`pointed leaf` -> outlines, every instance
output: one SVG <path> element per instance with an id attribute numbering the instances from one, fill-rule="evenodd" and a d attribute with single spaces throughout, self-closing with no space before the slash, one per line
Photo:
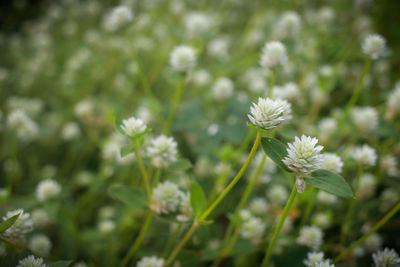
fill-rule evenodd
<path id="1" fill-rule="evenodd" d="M 293 172 L 281 161 L 288 155 L 285 145 L 281 143 L 281 142 L 274 138 L 264 137 L 261 141 L 262 146 L 264 151 L 268 156 L 272 160 L 280 167 L 286 171 L 291 172 Z"/>
<path id="2" fill-rule="evenodd" d="M 145 208 L 148 204 L 148 199 L 146 194 L 140 190 L 136 188 L 129 187 L 122 185 L 112 185 L 109 189 L 109 194 L 113 197 L 123 202 L 124 203 L 137 208 Z"/>
<path id="3" fill-rule="evenodd" d="M 17 214 L 9 218 L 0 224 L 0 233 L 2 233 L 12 226 L 16 221 L 20 215 L 21 214 Z"/>
<path id="4" fill-rule="evenodd" d="M 306 178 L 306 182 L 320 189 L 337 196 L 345 198 L 349 198 L 353 197 L 353 193 L 350 187 L 343 177 L 337 174 L 327 170 L 318 170 L 311 173 L 311 178 Z"/>
<path id="5" fill-rule="evenodd" d="M 192 183 L 190 191 L 190 200 L 192 208 L 196 216 L 198 217 L 205 211 L 207 203 L 204 193 L 200 185 L 194 180 Z"/>

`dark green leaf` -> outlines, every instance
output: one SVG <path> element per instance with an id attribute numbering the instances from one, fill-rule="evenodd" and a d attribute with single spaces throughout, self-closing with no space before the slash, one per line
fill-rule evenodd
<path id="1" fill-rule="evenodd" d="M 49 264 L 50 267 L 67 267 L 71 265 L 72 261 L 70 260 L 63 260 L 55 262 Z"/>
<path id="2" fill-rule="evenodd" d="M 17 214 L 9 218 L 0 224 L 0 233 L 2 233 L 12 226 L 18 218 L 20 215 L 21 214 Z"/>
<path id="3" fill-rule="evenodd" d="M 194 180 L 192 183 L 190 191 L 190 200 L 192 208 L 196 216 L 199 217 L 205 211 L 207 203 L 204 193 L 200 185 Z"/>
<path id="4" fill-rule="evenodd" d="M 337 196 L 345 198 L 350 198 L 354 196 L 350 187 L 343 177 L 337 174 L 327 170 L 317 170 L 312 173 L 310 178 L 306 178 L 306 181 L 310 184 L 320 189 Z"/>
<path id="5" fill-rule="evenodd" d="M 179 171 L 184 171 L 190 169 L 192 167 L 192 163 L 189 160 L 185 159 L 180 159 L 175 162 L 172 163 L 169 167 L 170 170 Z"/>
<path id="6" fill-rule="evenodd" d="M 124 203 L 137 208 L 143 208 L 147 206 L 148 204 L 148 199 L 146 194 L 140 190 L 136 188 L 129 187 L 122 185 L 112 185 L 109 190 L 109 194 L 113 197 L 123 202 Z"/>
<path id="7" fill-rule="evenodd" d="M 267 137 L 263 137 L 265 138 L 262 138 L 261 143 L 265 153 L 279 166 L 283 169 L 289 172 L 293 172 L 281 161 L 288 155 L 285 145 L 276 139 Z"/>
<path id="8" fill-rule="evenodd" d="M 120 149 L 120 153 L 121 157 L 125 157 L 127 155 L 132 153 L 136 150 L 135 147 L 134 147 L 131 145 L 125 145 L 127 146 L 122 146 Z"/>

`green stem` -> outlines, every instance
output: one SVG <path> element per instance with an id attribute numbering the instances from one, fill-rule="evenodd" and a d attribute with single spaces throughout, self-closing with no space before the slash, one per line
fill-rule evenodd
<path id="1" fill-rule="evenodd" d="M 289 211 L 294 201 L 297 191 L 296 185 L 294 185 L 290 196 L 285 206 L 283 213 L 275 230 L 271 241 L 268 247 L 266 252 L 266 256 L 264 258 L 261 267 L 266 267 L 268 264 L 273 248 L 278 237 L 280 231 L 283 225 Z"/>
<path id="2" fill-rule="evenodd" d="M 163 251 L 163 253 L 164 257 L 168 255 L 167 253 L 169 252 L 176 240 L 178 236 L 181 229 L 181 225 L 180 223 L 169 237 L 166 245 Z"/>
<path id="3" fill-rule="evenodd" d="M 149 228 L 152 221 L 153 216 L 153 212 L 149 210 L 143 226 L 142 227 L 140 232 L 139 235 L 122 261 L 120 265 L 120 267 L 125 267 L 141 245 L 145 235 L 147 233 L 148 229 Z"/>
<path id="4" fill-rule="evenodd" d="M 153 187 L 157 186 L 158 183 L 160 178 L 162 169 L 161 168 L 157 168 L 154 178 L 153 183 Z"/>
<path id="5" fill-rule="evenodd" d="M 148 178 L 147 172 L 145 168 L 142 160 L 139 151 L 136 151 L 135 154 L 137 162 L 139 166 L 140 171 L 142 175 L 145 187 L 145 189 L 149 199 L 151 199 L 151 190 L 149 180 L 149 176 Z"/>
<path id="6" fill-rule="evenodd" d="M 168 134 L 170 130 L 172 122 L 174 118 L 178 105 L 182 95 L 183 91 L 184 84 L 186 79 L 183 79 L 179 84 L 175 91 L 172 102 L 168 117 L 164 126 L 163 132 L 166 134 Z"/>
<path id="7" fill-rule="evenodd" d="M 361 244 L 371 235 L 378 230 L 392 218 L 400 209 L 400 203 L 399 203 L 389 211 L 374 227 L 360 238 L 347 249 L 343 252 L 337 257 L 335 259 L 333 263 L 337 263 L 338 262 L 353 251 L 356 248 Z"/>
<path id="8" fill-rule="evenodd" d="M 308 202 L 303 216 L 300 225 L 300 229 L 307 223 L 307 219 L 309 218 L 315 202 L 314 200 L 314 196 L 316 196 L 312 193 L 314 193 L 314 187 L 311 187 L 310 191 L 311 197 L 311 199 L 308 199 Z"/>

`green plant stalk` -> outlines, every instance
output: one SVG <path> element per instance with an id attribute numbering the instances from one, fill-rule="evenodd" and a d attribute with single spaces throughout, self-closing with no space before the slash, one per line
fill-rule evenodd
<path id="1" fill-rule="evenodd" d="M 153 187 L 157 186 L 160 178 L 162 169 L 161 168 L 157 168 L 155 175 L 153 179 Z"/>
<path id="2" fill-rule="evenodd" d="M 315 197 L 314 192 L 315 188 L 313 187 L 311 187 L 310 191 L 311 197 L 310 195 L 311 199 L 309 199 L 303 216 L 300 224 L 300 229 L 307 223 L 307 219 L 309 218 L 314 205 L 314 199 Z"/>
<path id="3" fill-rule="evenodd" d="M 352 251 L 360 245 L 371 235 L 375 232 L 377 231 L 393 217 L 400 209 L 400 203 L 399 203 L 391 209 L 374 227 L 355 242 L 347 249 L 341 253 L 338 257 L 336 257 L 333 263 L 335 263 L 335 264 L 352 252 Z"/>
<path id="4" fill-rule="evenodd" d="M 231 190 L 233 187 L 240 179 L 250 163 L 261 141 L 262 134 L 258 131 L 255 141 L 247 159 L 238 173 L 230 183 L 219 196 L 204 213 L 200 216 L 199 220 L 200 222 L 205 221 L 210 214 L 217 206 L 222 200 Z M 183 238 L 178 244 L 172 252 L 167 260 L 164 265 L 166 267 L 170 265 L 179 253 L 186 243 L 194 233 L 200 224 L 195 220 L 192 226 Z"/>
<path id="5" fill-rule="evenodd" d="M 353 214 L 354 208 L 356 202 L 356 198 L 359 186 L 360 179 L 361 173 L 362 175 L 363 170 L 362 166 L 359 166 L 355 182 L 354 194 L 354 198 L 351 199 L 350 203 L 349 208 L 344 221 L 342 225 L 340 240 L 340 244 L 344 245 L 345 244 L 347 235 L 350 227 L 351 219 Z"/>
<path id="6" fill-rule="evenodd" d="M 169 235 L 167 243 L 162 253 L 163 257 L 165 257 L 169 254 L 166 254 L 169 252 L 176 240 L 179 235 L 180 230 L 182 225 L 180 223 L 176 228 L 171 235 Z"/>
<path id="7" fill-rule="evenodd" d="M 186 78 L 182 79 L 176 89 L 173 97 L 171 106 L 168 117 L 164 126 L 163 132 L 165 133 L 163 134 L 169 134 L 171 126 L 173 120 L 178 106 L 183 92 L 183 88 L 185 83 Z"/>
<path id="8" fill-rule="evenodd" d="M 227 245 L 226 247 L 225 245 L 222 251 L 221 256 L 216 260 L 214 262 L 211 266 L 212 267 L 218 267 L 225 258 L 230 252 L 236 243 L 239 237 L 240 233 L 240 229 L 241 228 L 237 227 L 234 232 L 233 235 L 229 241 L 230 241 Z"/>
<path id="9" fill-rule="evenodd" d="M 129 261 L 134 255 L 140 247 L 145 236 L 151 224 L 153 216 L 153 212 L 150 210 L 149 210 L 144 223 L 137 238 L 133 244 L 132 245 L 125 257 L 123 259 L 120 265 L 120 267 L 125 267 L 128 263 Z"/>
<path id="10" fill-rule="evenodd" d="M 293 185 L 293 188 L 289 198 L 286 204 L 282 215 L 274 232 L 274 234 L 270 243 L 266 251 L 266 254 L 264 258 L 261 267 L 266 267 L 267 266 L 273 249 L 277 239 L 280 231 L 283 225 L 289 211 L 294 201 L 297 191 L 296 185 Z"/>
<path id="11" fill-rule="evenodd" d="M 147 172 L 144 165 L 140 155 L 139 151 L 135 151 L 135 154 L 138 165 L 143 178 L 144 183 L 146 192 L 149 199 L 151 199 L 151 190 L 149 180 L 149 176 L 148 178 Z"/>

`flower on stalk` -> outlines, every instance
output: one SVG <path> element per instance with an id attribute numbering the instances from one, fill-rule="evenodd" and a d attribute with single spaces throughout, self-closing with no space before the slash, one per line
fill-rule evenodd
<path id="1" fill-rule="evenodd" d="M 41 181 L 38 185 L 36 189 L 36 194 L 37 198 L 41 201 L 44 201 L 55 197 L 59 194 L 61 190 L 61 186 L 55 181 L 51 179 L 48 179 Z"/>
<path id="2" fill-rule="evenodd" d="M 141 119 L 133 117 L 131 117 L 122 121 L 121 129 L 123 130 L 125 134 L 131 137 L 144 133 L 146 131 L 147 127 L 143 121 Z"/>
<path id="3" fill-rule="evenodd" d="M 376 267 L 395 267 L 400 265 L 400 258 L 398 254 L 394 249 L 385 248 L 384 250 L 381 250 L 377 252 L 372 255 L 375 266 Z"/>
<path id="4" fill-rule="evenodd" d="M 178 187 L 176 184 L 167 181 L 159 184 L 153 189 L 152 194 L 152 200 L 151 209 L 155 212 L 159 214 L 167 214 L 171 213 L 176 212 L 181 204 L 184 194 Z"/>
<path id="5" fill-rule="evenodd" d="M 343 164 L 343 162 L 340 157 L 335 154 L 331 153 L 324 153 L 323 156 L 324 156 L 324 160 L 322 166 L 322 168 L 339 174 L 342 170 Z"/>
<path id="6" fill-rule="evenodd" d="M 167 167 L 171 163 L 177 161 L 177 144 L 172 137 L 168 137 L 164 135 L 161 135 L 149 141 L 151 142 L 147 150 L 147 154 L 151 159 L 154 166 L 158 168 Z"/>
<path id="7" fill-rule="evenodd" d="M 136 267 L 162 267 L 164 264 L 164 259 L 158 258 L 154 256 L 150 256 L 152 257 L 145 257 L 140 260 L 137 264 Z"/>
<path id="8" fill-rule="evenodd" d="M 301 229 L 299 237 L 297 239 L 297 243 L 311 248 L 314 249 L 318 249 L 322 243 L 323 239 L 323 233 L 319 227 L 313 226 L 305 226 Z"/>
<path id="9" fill-rule="evenodd" d="M 354 148 L 353 147 L 352 156 L 359 164 L 367 166 L 373 166 L 376 164 L 377 156 L 375 149 L 365 144 L 363 146 L 359 146 Z"/>
<path id="10" fill-rule="evenodd" d="M 285 46 L 280 42 L 278 41 L 273 41 L 271 42 L 267 42 L 262 50 L 262 53 L 260 61 L 260 65 L 267 68 L 272 67 L 279 65 L 284 65 L 287 61 L 288 60 Z"/>
<path id="11" fill-rule="evenodd" d="M 19 261 L 17 267 L 45 267 L 49 266 L 45 264 L 42 258 L 38 257 L 39 258 L 35 258 L 35 256 L 31 255 Z"/>
<path id="12" fill-rule="evenodd" d="M 185 72 L 191 70 L 195 66 L 196 62 L 196 57 L 194 49 L 192 47 L 184 45 L 181 45 L 177 47 L 171 52 L 170 59 L 170 64 L 172 68 L 178 71 L 183 71 Z"/>
<path id="13" fill-rule="evenodd" d="M 367 133 L 371 131 L 377 127 L 378 125 L 378 114 L 376 110 L 372 107 L 354 107 L 351 113 L 353 121 L 360 130 Z"/>
<path id="14" fill-rule="evenodd" d="M 43 256 L 47 256 L 51 250 L 52 244 L 49 238 L 45 235 L 41 234 L 37 234 L 30 239 L 28 245 L 29 249 L 37 255 Z"/>
<path id="15" fill-rule="evenodd" d="M 262 98 L 260 97 L 257 104 L 253 102 L 253 106 L 250 109 L 250 113 L 248 116 L 252 124 L 265 130 L 270 130 L 275 128 L 285 121 L 291 119 L 291 104 L 284 100 L 280 99 Z"/>
<path id="16" fill-rule="evenodd" d="M 279 20 L 276 26 L 276 33 L 281 37 L 285 38 L 287 37 L 292 38 L 296 36 L 297 36 L 300 31 L 301 25 L 301 21 L 300 17 L 297 12 L 289 11 L 285 12 Z"/>
<path id="17" fill-rule="evenodd" d="M 377 59 L 383 55 L 385 48 L 386 42 L 384 38 L 381 35 L 377 34 L 373 34 L 368 36 L 363 40 L 362 47 L 363 52 L 369 56 L 373 59 Z"/>
<path id="18" fill-rule="evenodd" d="M 20 243 L 24 243 L 25 241 L 25 235 L 33 231 L 33 222 L 29 213 L 25 213 L 23 209 L 18 209 L 16 210 L 7 212 L 6 216 L 3 217 L 3 221 L 5 221 L 15 215 L 20 214 L 18 218 L 13 225 L 4 232 L 4 235 L 12 240 Z"/>
<path id="19" fill-rule="evenodd" d="M 322 252 L 309 252 L 307 255 L 307 259 L 306 259 L 302 262 L 308 267 L 314 267 L 316 262 L 319 262 L 323 260 L 324 258 L 324 253 Z"/>

